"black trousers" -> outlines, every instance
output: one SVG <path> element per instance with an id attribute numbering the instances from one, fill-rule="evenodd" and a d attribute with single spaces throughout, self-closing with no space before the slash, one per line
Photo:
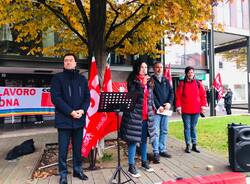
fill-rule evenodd
<path id="1" fill-rule="evenodd" d="M 59 162 L 59 173 L 61 177 L 67 175 L 67 163 L 66 161 L 67 159 L 68 147 L 71 139 L 73 154 L 73 171 L 74 173 L 78 173 L 82 171 L 82 159 L 81 152 L 82 142 L 83 132 L 83 128 L 79 128 L 77 129 L 58 129 L 58 134 L 59 154 L 58 158 Z"/>
<path id="2" fill-rule="evenodd" d="M 226 105 L 225 107 L 227 114 L 227 115 L 231 115 L 232 114 L 231 111 L 231 105 Z"/>

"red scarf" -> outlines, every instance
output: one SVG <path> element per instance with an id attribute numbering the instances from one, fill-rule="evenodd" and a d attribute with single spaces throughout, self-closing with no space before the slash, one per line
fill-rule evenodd
<path id="1" fill-rule="evenodd" d="M 139 80 L 142 87 L 143 88 L 144 88 L 143 104 L 142 109 L 142 119 L 144 120 L 148 120 L 148 102 L 147 104 L 148 100 L 149 91 L 148 88 L 147 83 L 145 84 L 143 84 L 143 81 L 145 76 L 143 75 L 138 75 L 137 77 Z"/>

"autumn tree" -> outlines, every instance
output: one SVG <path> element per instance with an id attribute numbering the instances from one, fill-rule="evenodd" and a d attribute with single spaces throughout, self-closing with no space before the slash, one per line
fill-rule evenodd
<path id="1" fill-rule="evenodd" d="M 227 51 L 223 52 L 220 54 L 225 61 L 230 62 L 235 62 L 237 66 L 237 68 L 242 69 L 240 70 L 246 71 L 247 69 L 247 48 L 245 47 L 241 47 L 243 48 L 234 49 Z"/>
<path id="2" fill-rule="evenodd" d="M 201 29 L 211 17 L 211 5 L 215 0 L 125 0 L 121 1 L 113 0 L 0 0 L 0 26 L 7 24 L 11 25 L 13 29 L 19 33 L 16 42 L 26 42 L 30 41 L 41 42 L 41 34 L 46 34 L 53 32 L 57 33 L 60 42 L 54 46 L 45 48 L 33 47 L 28 54 L 35 54 L 38 52 L 48 55 L 59 56 L 68 51 L 82 54 L 90 57 L 95 54 L 97 62 L 100 73 L 104 68 L 107 53 L 114 52 L 121 54 L 148 54 L 156 57 L 160 52 L 156 46 L 160 42 L 161 38 L 165 35 L 173 42 L 179 43 L 185 37 L 185 33 L 192 32 L 191 38 L 195 40 Z"/>

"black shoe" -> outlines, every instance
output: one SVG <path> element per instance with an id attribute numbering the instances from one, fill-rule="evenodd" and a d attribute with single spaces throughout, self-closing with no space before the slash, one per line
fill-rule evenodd
<path id="1" fill-rule="evenodd" d="M 200 150 L 198 150 L 196 144 L 193 144 L 192 149 L 192 151 L 199 153 L 200 153 Z"/>
<path id="2" fill-rule="evenodd" d="M 155 164 L 159 164 L 160 162 L 160 157 L 158 153 L 154 153 L 153 158 L 153 163 Z"/>
<path id="3" fill-rule="evenodd" d="M 142 165 L 141 165 L 143 169 L 147 171 L 148 172 L 154 172 L 154 169 L 150 167 L 148 161 L 142 161 Z"/>
<path id="4" fill-rule="evenodd" d="M 160 152 L 160 156 L 168 158 L 171 158 L 172 156 L 166 152 Z"/>
<path id="5" fill-rule="evenodd" d="M 67 184 L 67 176 L 65 177 L 60 177 L 60 179 L 59 184 Z"/>
<path id="6" fill-rule="evenodd" d="M 137 170 L 134 164 L 129 164 L 129 166 L 128 173 L 133 177 L 137 178 L 141 176 L 139 172 Z"/>
<path id="7" fill-rule="evenodd" d="M 187 144 L 185 150 L 186 153 L 191 153 L 190 146 L 190 144 Z"/>
<path id="8" fill-rule="evenodd" d="M 80 179 L 81 180 L 88 180 L 88 177 L 82 172 L 78 173 L 73 173 L 73 177 L 76 177 Z"/>

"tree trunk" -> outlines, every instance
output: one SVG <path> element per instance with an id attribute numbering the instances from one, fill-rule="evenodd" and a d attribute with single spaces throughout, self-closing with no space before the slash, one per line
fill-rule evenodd
<path id="1" fill-rule="evenodd" d="M 106 16 L 106 7 L 107 1 L 105 0 L 91 0 L 90 3 L 90 19 L 88 31 L 88 49 L 89 57 L 95 56 L 98 70 L 99 78 L 102 85 L 103 77 L 103 73 L 105 68 L 107 55 L 106 50 L 106 45 L 104 37 L 105 37 Z"/>

